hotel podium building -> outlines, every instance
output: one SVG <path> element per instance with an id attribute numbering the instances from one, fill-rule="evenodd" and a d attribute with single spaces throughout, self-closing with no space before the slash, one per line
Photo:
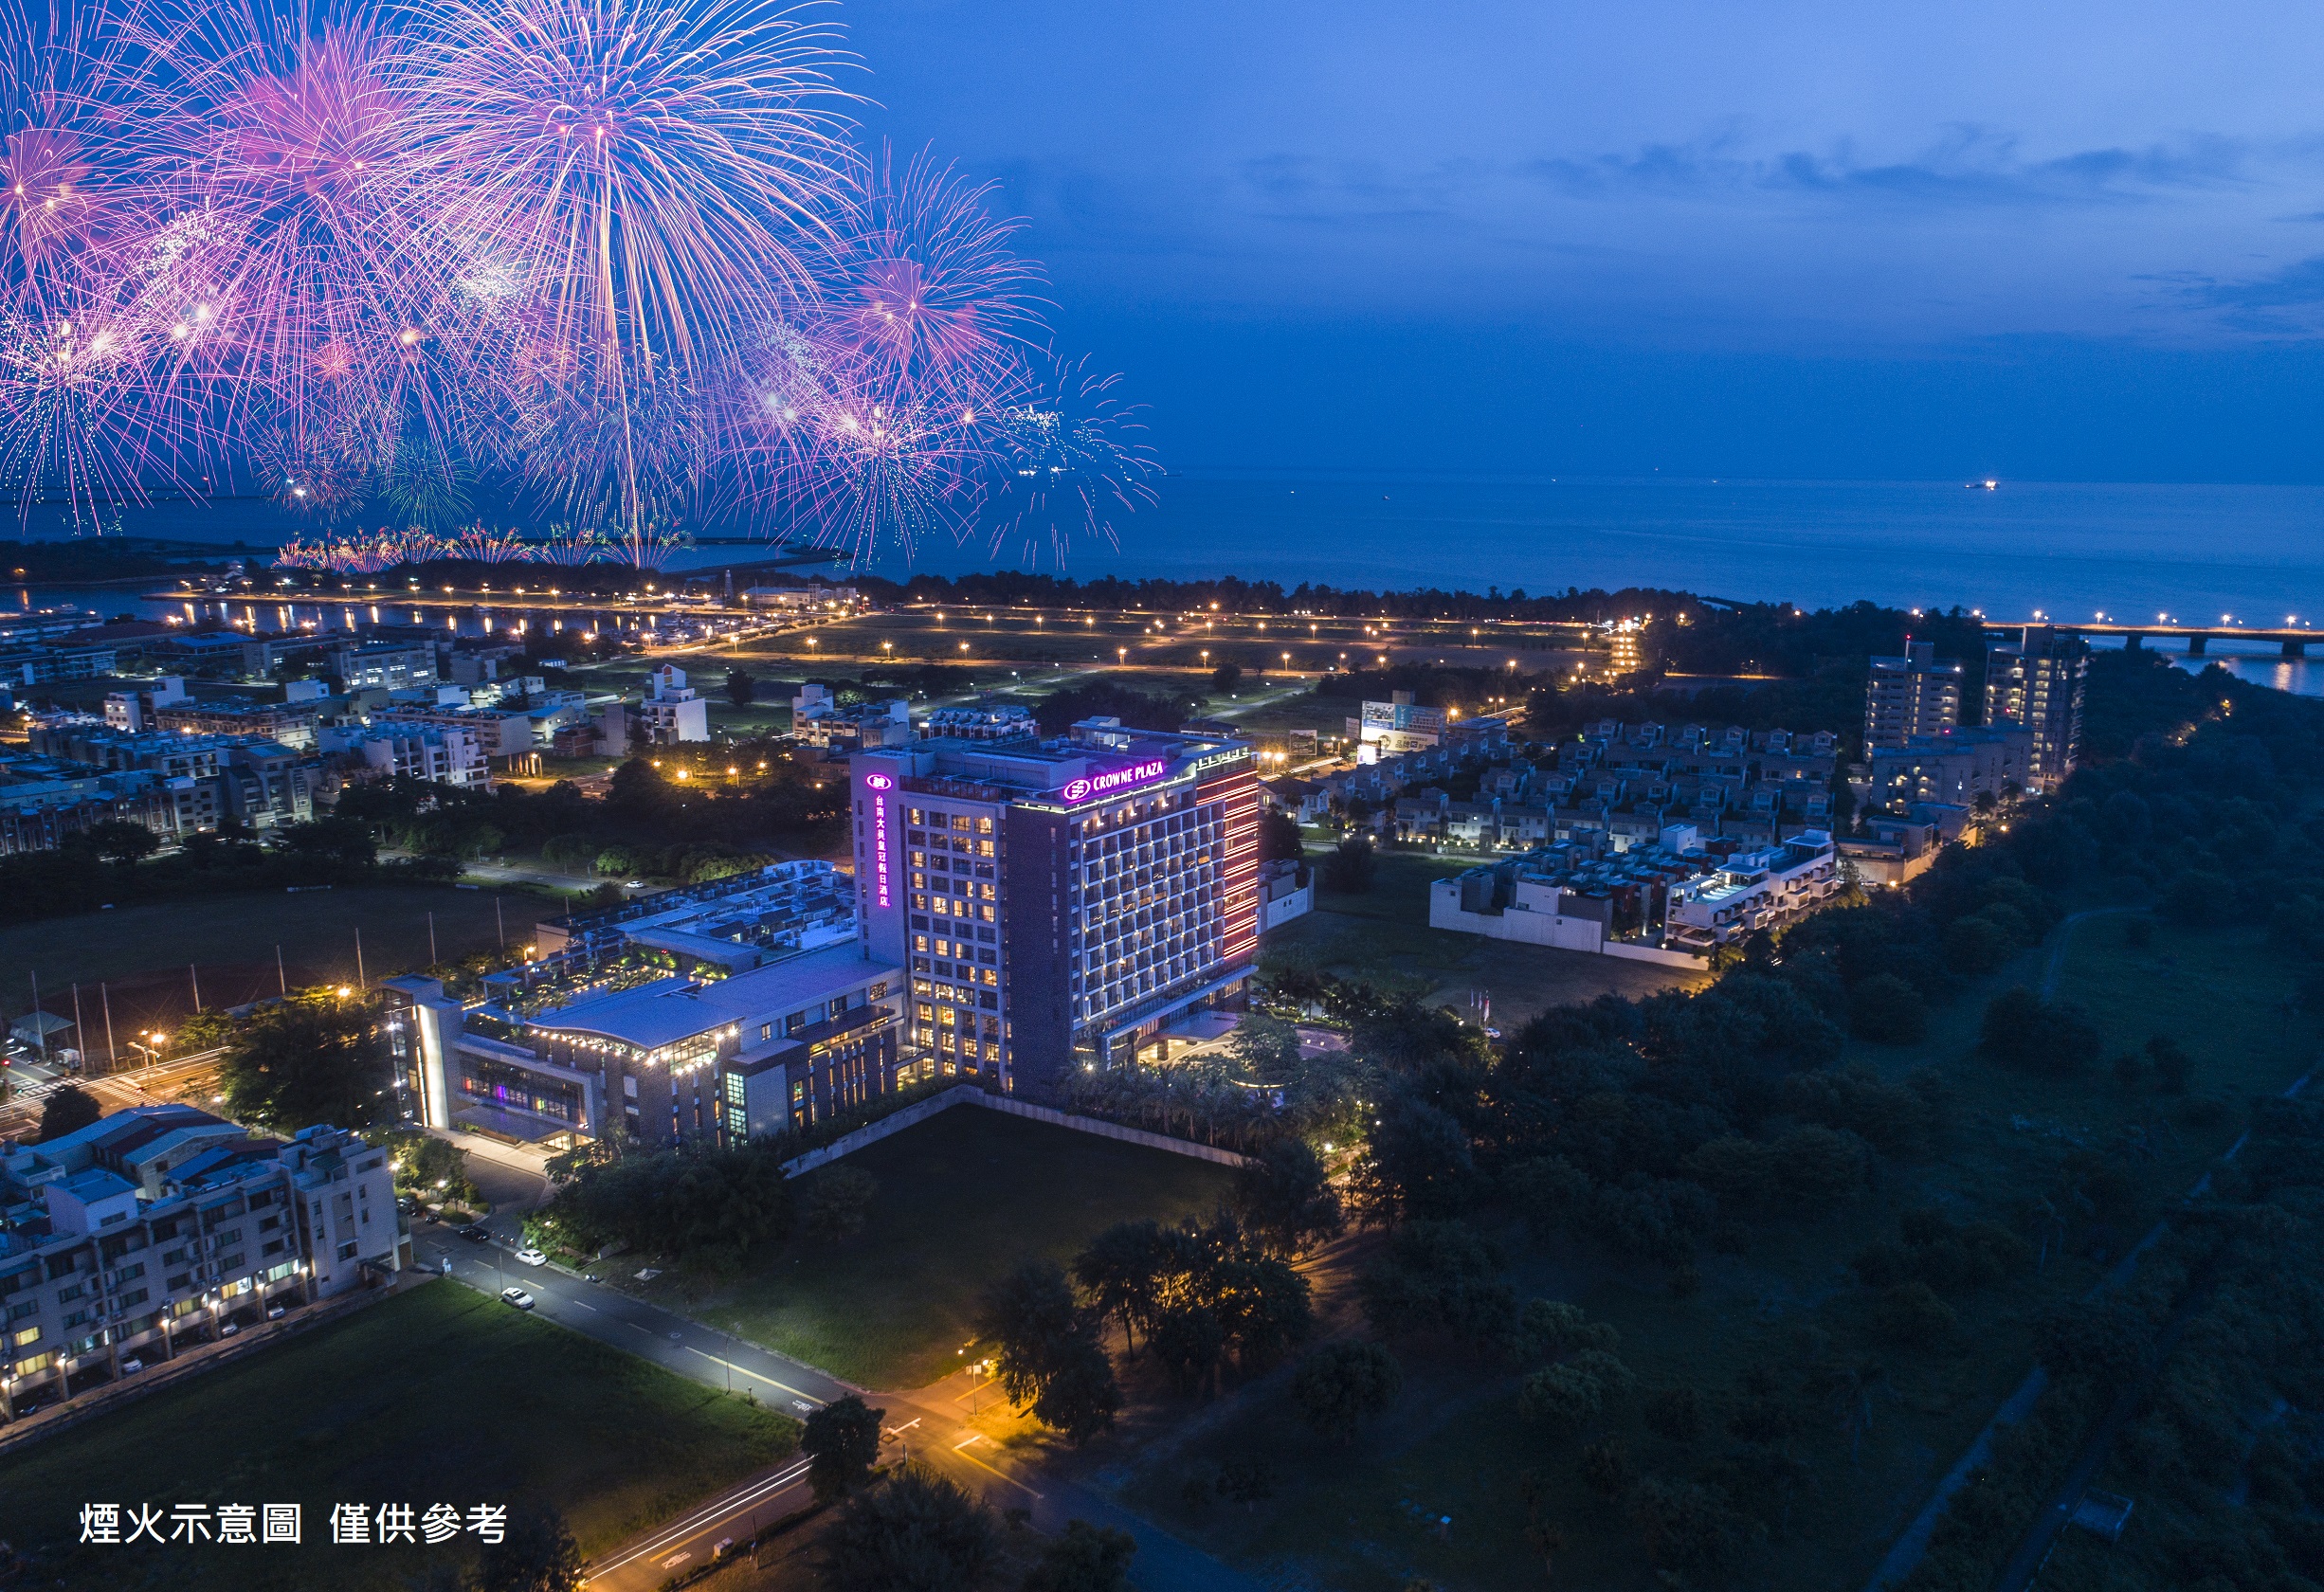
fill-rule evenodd
<path id="1" fill-rule="evenodd" d="M 910 970 L 905 1041 L 907 1076 L 978 1076 L 1004 1090 L 1052 1090 L 1072 1068 L 1119 1065 L 1173 1018 L 1238 995 L 1253 968 L 1259 925 L 1256 765 L 1250 744 L 1228 737 L 1128 730 L 1112 718 L 1090 718 L 1055 741 L 936 739 L 859 752 L 850 761 L 854 856 L 862 954 Z"/>

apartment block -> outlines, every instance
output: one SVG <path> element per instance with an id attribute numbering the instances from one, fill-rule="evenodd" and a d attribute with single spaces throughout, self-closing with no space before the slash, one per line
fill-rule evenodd
<path id="1" fill-rule="evenodd" d="M 259 1137 L 190 1106 L 166 1105 L 124 1110 L 58 1140 L 0 1150 L 0 1415 L 11 1419 L 121 1375 L 123 1359 L 160 1360 L 237 1326 L 347 1291 L 400 1266 L 403 1251 L 388 1154 L 332 1126 L 309 1128 L 288 1141 Z"/>
<path id="2" fill-rule="evenodd" d="M 1049 741 L 929 740 L 858 753 L 850 762 L 854 854 L 865 954 L 910 968 L 915 1076 L 972 1075 L 1004 1089 L 1053 1090 L 1070 1068 L 1125 1063 L 1169 1022 L 1239 996 L 1253 968 L 1259 928 L 1256 767 L 1250 744 L 1233 738 L 1126 729 L 1113 718 L 1092 718 Z"/>
<path id="3" fill-rule="evenodd" d="M 1958 725 L 1961 716 L 1963 665 L 1956 660 L 1937 660 L 1933 643 L 1907 640 L 1905 655 L 1874 657 L 1870 660 L 1864 729 L 1865 748 L 1901 747 L 1914 737 L 1939 734 Z"/>
<path id="4" fill-rule="evenodd" d="M 2049 793 L 2072 771 L 2079 752 L 2089 649 L 2084 641 L 2043 624 L 2024 626 L 2018 642 L 1994 644 L 1988 648 L 1985 692 L 1985 721 L 1988 726 L 2013 726 L 2030 733 L 2027 788 Z"/>

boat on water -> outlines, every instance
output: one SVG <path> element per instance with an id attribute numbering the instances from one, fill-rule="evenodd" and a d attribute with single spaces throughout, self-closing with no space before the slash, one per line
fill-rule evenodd
<path id="1" fill-rule="evenodd" d="M 1973 480 L 1964 483 L 1967 489 L 1992 491 L 1997 490 L 1998 484 L 1997 479 L 1988 479 L 1981 480 Z"/>

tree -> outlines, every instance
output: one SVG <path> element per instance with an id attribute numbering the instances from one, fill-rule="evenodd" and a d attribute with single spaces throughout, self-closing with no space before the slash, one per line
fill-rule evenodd
<path id="1" fill-rule="evenodd" d="M 1259 838 L 1261 861 L 1268 861 L 1302 859 L 1304 844 L 1298 823 L 1280 810 L 1269 808 L 1261 813 Z"/>
<path id="2" fill-rule="evenodd" d="M 822 1572 L 829 1592 L 972 1592 L 991 1575 L 1000 1558 L 1000 1533 L 990 1509 L 953 1482 L 916 1464 L 900 1467 L 883 1485 L 854 1493 L 823 1536 Z"/>
<path id="3" fill-rule="evenodd" d="M 810 1459 L 808 1478 L 817 1501 L 827 1503 L 851 1493 L 864 1483 L 878 1458 L 885 1410 L 869 1408 L 859 1395 L 851 1394 L 813 1411 L 807 1420 L 799 1447 Z"/>
<path id="4" fill-rule="evenodd" d="M 1358 1275 L 1357 1287 L 1364 1312 L 1375 1330 L 1389 1338 L 1440 1330 L 1480 1350 L 1504 1341 L 1518 1318 L 1514 1291 L 1498 1275 L 1500 1258 L 1488 1242 L 1463 1222 L 1410 1221 L 1393 1234 L 1386 1254 Z"/>
<path id="5" fill-rule="evenodd" d="M 1589 1321 L 1583 1312 L 1570 1302 L 1536 1299 L 1528 1303 L 1520 1316 L 1513 1346 L 1521 1360 L 1532 1362 L 1553 1360 L 1589 1348 L 1612 1352 L 1620 1347 L 1620 1332 L 1608 1323 Z"/>
<path id="6" fill-rule="evenodd" d="M 66 1135 L 100 1120 L 104 1113 L 97 1099 L 76 1084 L 64 1084 L 46 1095 L 43 1108 L 39 1137 L 44 1142 Z"/>
<path id="7" fill-rule="evenodd" d="M 1287 1138 L 1275 1141 L 1238 1171 L 1234 1193 L 1235 1210 L 1246 1228 L 1278 1255 L 1294 1256 L 1338 1234 L 1345 1224 L 1341 1202 L 1318 1155 L 1302 1140 Z"/>
<path id="8" fill-rule="evenodd" d="M 1850 993 L 1850 1024 L 1857 1036 L 1882 1043 L 1903 1045 L 1917 1043 L 1925 1035 L 1929 1014 L 1927 1003 L 1920 991 L 1902 977 L 1892 973 L 1877 973 L 1861 981 Z"/>
<path id="9" fill-rule="evenodd" d="M 1227 661 L 1212 671 L 1210 681 L 1210 694 L 1214 696 L 1234 695 L 1244 675 L 1241 666 Z"/>
<path id="10" fill-rule="evenodd" d="M 1300 1058 L 1300 1040 L 1297 1029 L 1289 1022 L 1265 1012 L 1254 1010 L 1241 1015 L 1227 1046 L 1229 1054 L 1260 1082 L 1273 1085 L 1287 1082 L 1297 1072 Z"/>
<path id="11" fill-rule="evenodd" d="M 2047 1003 L 2022 986 L 1998 994 L 1988 1004 L 1981 1022 L 1979 1050 L 1996 1060 L 2030 1071 L 2064 1076 L 2078 1072 L 2096 1058 L 2100 1047 L 2099 1036 L 2079 1010 L 2067 1004 Z"/>
<path id="12" fill-rule="evenodd" d="M 1259 1503 L 1274 1496 L 1274 1479 L 1271 1468 L 1255 1456 L 1240 1456 L 1224 1462 L 1215 1484 L 1218 1494 L 1228 1501 L 1244 1505 L 1248 1512 Z"/>
<path id="13" fill-rule="evenodd" d="M 1034 1260 L 1026 1262 L 984 1290 L 976 1325 L 979 1336 L 993 1345 L 995 1377 L 1011 1402 L 1023 1406 L 1033 1402 L 1079 1331 L 1079 1310 L 1065 1272 L 1052 1262 Z"/>
<path id="14" fill-rule="evenodd" d="M 724 682 L 724 693 L 735 707 L 747 707 L 754 700 L 756 694 L 756 680 L 745 670 L 737 664 L 729 670 Z"/>
<path id="15" fill-rule="evenodd" d="M 1680 1384 L 1661 1386 L 1649 1393 L 1643 1402 L 1642 1417 L 1648 1429 L 1673 1442 L 1691 1443 L 1701 1436 L 1707 1423 L 1704 1400 L 1693 1385 Z"/>
<path id="16" fill-rule="evenodd" d="M 1658 1567 L 1681 1573 L 1716 1570 L 1731 1563 L 1742 1549 L 1747 1534 L 1745 1522 L 1720 1492 L 1699 1483 L 1648 1478 L 1641 1482 L 1631 1494 L 1631 1512 L 1643 1539 L 1649 1558 Z"/>
<path id="17" fill-rule="evenodd" d="M 1371 890 L 1377 868 L 1376 853 L 1369 838 L 1357 835 L 1347 837 L 1328 857 L 1323 867 L 1323 883 L 1332 893 L 1357 894 Z"/>
<path id="18" fill-rule="evenodd" d="M 1950 1340 L 1958 1327 L 1958 1315 L 1925 1281 L 1910 1280 L 1895 1284 L 1882 1293 L 1873 1312 L 1874 1333 L 1888 1342 L 1918 1348 L 1931 1348 Z"/>
<path id="19" fill-rule="evenodd" d="M 1371 1341 L 1344 1341 L 1321 1346 L 1303 1356 L 1294 1378 L 1294 1399 L 1310 1425 L 1321 1436 L 1344 1443 L 1352 1443 L 1360 1423 L 1385 1411 L 1402 1390 L 1400 1365 L 1386 1345 Z"/>
<path id="20" fill-rule="evenodd" d="M 89 825 L 83 833 L 85 839 L 107 859 L 124 868 L 130 867 L 158 849 L 159 841 L 145 825 L 122 820 L 107 819 Z"/>
<path id="21" fill-rule="evenodd" d="M 1025 1592 L 1127 1592 L 1129 1568 L 1136 1550 L 1136 1541 L 1126 1532 L 1075 1519 L 1068 1521 L 1064 1533 L 1047 1544 L 1041 1560 L 1025 1581 Z"/>
<path id="22" fill-rule="evenodd" d="M 1077 1334 L 1057 1357 L 1029 1408 L 1033 1418 L 1063 1435 L 1077 1449 L 1099 1432 L 1111 1430 L 1123 1399 L 1103 1347 L 1087 1334 Z"/>
<path id="23" fill-rule="evenodd" d="M 1633 1386 L 1635 1379 L 1625 1363 L 1607 1350 L 1592 1348 L 1581 1350 L 1571 1359 L 1528 1375 L 1520 1386 L 1519 1410 L 1524 1419 L 1544 1423 L 1571 1433 L 1597 1416 L 1610 1400 Z"/>
<path id="24" fill-rule="evenodd" d="M 360 1129 L 387 1116 L 389 1064 L 364 1002 L 342 999 L 331 990 L 307 990 L 255 1014 L 227 1049 L 220 1066 L 230 1113 L 238 1118 L 282 1132 L 323 1123 Z"/>
<path id="25" fill-rule="evenodd" d="M 1470 1211 L 1486 1193 L 1487 1182 L 1476 1165 L 1468 1132 L 1456 1118 L 1425 1100 L 1398 1093 L 1390 1097 L 1372 1131 L 1368 1149 L 1368 1179 L 1382 1197 L 1413 1218 L 1453 1218 Z"/>
<path id="26" fill-rule="evenodd" d="M 574 1592 L 581 1584 L 582 1558 L 561 1516 L 554 1510 L 513 1511 L 500 1542 L 484 1547 L 477 1578 L 477 1592 Z"/>
<path id="27" fill-rule="evenodd" d="M 875 1176 L 856 1167 L 841 1164 L 826 1167 L 815 1176 L 801 1222 L 802 1235 L 817 1242 L 835 1243 L 859 1236 L 864 1228 L 871 1204 L 881 1187 Z"/>
<path id="28" fill-rule="evenodd" d="M 1119 1222 L 1102 1231 L 1074 1261 L 1074 1278 L 1090 1293 L 1099 1312 L 1114 1315 L 1121 1322 L 1126 1345 L 1135 1352 L 1134 1328 L 1146 1320 L 1153 1307 L 1157 1278 L 1169 1258 L 1158 1223 L 1151 1220 Z"/>

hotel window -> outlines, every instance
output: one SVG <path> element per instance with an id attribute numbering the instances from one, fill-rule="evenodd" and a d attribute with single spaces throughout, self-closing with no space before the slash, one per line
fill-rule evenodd
<path id="1" fill-rule="evenodd" d="M 772 1022 L 760 1024 L 759 1037 L 762 1041 L 772 1040 Z"/>

